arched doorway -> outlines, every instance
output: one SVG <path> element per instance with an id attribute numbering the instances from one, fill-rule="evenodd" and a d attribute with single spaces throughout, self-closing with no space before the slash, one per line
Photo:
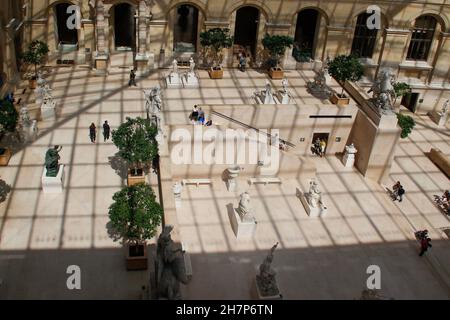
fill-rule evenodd
<path id="1" fill-rule="evenodd" d="M 321 32 L 318 32 L 325 26 L 326 22 L 319 10 L 312 8 L 308 8 L 300 11 L 297 15 L 294 37 L 294 46 L 292 51 L 292 55 L 297 62 L 304 62 L 309 60 L 322 59 L 320 49 L 324 44 L 325 40 Z"/>
<path id="2" fill-rule="evenodd" d="M 121 51 L 129 51 L 135 49 L 135 35 L 136 31 L 135 12 L 135 7 L 127 3 L 121 3 L 114 6 L 113 10 L 114 20 L 114 45 L 116 50 Z"/>
<path id="3" fill-rule="evenodd" d="M 183 4 L 175 8 L 175 14 L 173 32 L 173 50 L 178 53 L 189 52 L 196 52 L 197 50 L 198 35 L 199 21 L 199 10 L 195 6 Z"/>
<path id="4" fill-rule="evenodd" d="M 234 44 L 239 46 L 246 50 L 246 52 L 250 53 L 252 57 L 256 57 L 257 46 L 258 34 L 260 19 L 261 14 L 259 9 L 251 6 L 240 7 L 236 12 L 235 24 L 234 37 Z"/>
<path id="5" fill-rule="evenodd" d="M 73 13 L 69 11 L 68 14 L 68 7 L 72 5 L 69 3 L 60 3 L 54 6 L 54 10 L 56 18 L 57 36 L 57 46 L 64 49 L 77 47 L 78 41 L 78 32 L 76 28 L 70 29 L 67 24 L 69 19 Z"/>

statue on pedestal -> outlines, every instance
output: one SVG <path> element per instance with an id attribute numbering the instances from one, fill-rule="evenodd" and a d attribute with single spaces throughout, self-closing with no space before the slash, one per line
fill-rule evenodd
<path id="1" fill-rule="evenodd" d="M 345 152 L 343 158 L 343 162 L 346 168 L 347 167 L 351 167 L 354 165 L 355 159 L 355 154 L 359 151 L 355 148 L 354 143 L 349 144 L 351 145 L 345 146 Z"/>
<path id="2" fill-rule="evenodd" d="M 172 72 L 173 74 L 177 74 L 178 72 L 178 62 L 175 58 L 172 63 Z"/>
<path id="3" fill-rule="evenodd" d="M 328 68 L 326 64 L 325 66 L 320 69 L 314 78 L 314 81 L 307 82 L 307 86 L 311 94 L 312 94 L 320 98 L 327 99 L 331 94 L 331 90 L 328 86 L 327 81 L 327 77 L 329 77 L 328 72 Z"/>
<path id="4" fill-rule="evenodd" d="M 193 58 L 191 57 L 189 61 L 189 74 L 195 75 L 194 74 L 194 70 L 196 65 Z"/>
<path id="5" fill-rule="evenodd" d="M 246 192 L 242 194 L 241 193 L 239 205 L 237 210 L 242 220 L 246 220 L 249 218 L 251 218 L 253 209 L 251 206 L 250 201 L 251 200 L 250 196 L 248 192 Z"/>
<path id="6" fill-rule="evenodd" d="M 20 110 L 20 116 L 22 124 L 23 127 L 27 128 L 31 126 L 31 120 L 30 118 L 28 109 L 26 105 L 24 104 L 23 104 Z"/>
<path id="7" fill-rule="evenodd" d="M 446 117 L 449 110 L 449 107 L 450 101 L 448 98 L 444 104 L 442 109 L 441 112 L 441 117 Z"/>
<path id="8" fill-rule="evenodd" d="M 59 163 L 60 157 L 59 152 L 63 149 L 61 148 L 63 147 L 58 145 L 53 148 L 48 149 L 45 156 L 45 166 L 47 170 L 46 176 L 49 177 L 56 177 L 59 171 Z"/>
<path id="9" fill-rule="evenodd" d="M 172 189 L 174 194 L 175 199 L 177 200 L 181 200 L 181 194 L 183 187 L 181 183 L 180 182 L 176 182 L 173 187 Z"/>
<path id="10" fill-rule="evenodd" d="M 311 207 L 316 208 L 320 207 L 321 201 L 321 193 L 318 186 L 317 182 L 313 179 L 310 182 L 310 186 L 307 199 L 308 203 Z"/>
<path id="11" fill-rule="evenodd" d="M 274 252 L 278 245 L 278 241 L 271 249 L 268 255 L 260 266 L 259 269 L 259 273 L 256 277 L 257 284 L 260 291 L 261 295 L 265 297 L 270 296 L 276 296 L 280 294 L 277 284 L 276 279 L 276 273 L 273 269 L 271 265 L 273 261 L 274 256 Z"/>
<path id="12" fill-rule="evenodd" d="M 368 92 L 368 93 L 373 92 L 373 96 L 372 100 L 375 105 L 380 112 L 380 113 L 385 114 L 392 113 L 394 109 L 393 98 L 395 95 L 394 87 L 395 79 L 394 75 L 389 69 L 383 69 L 379 74 L 374 84 Z"/>
<path id="13" fill-rule="evenodd" d="M 156 282 L 158 298 L 160 299 L 177 300 L 181 299 L 180 286 L 180 282 L 186 285 L 189 281 L 185 273 L 183 256 L 184 252 L 179 248 L 177 248 L 170 234 L 173 230 L 173 226 L 165 226 L 161 234 L 158 239 L 157 246 L 156 269 Z"/>

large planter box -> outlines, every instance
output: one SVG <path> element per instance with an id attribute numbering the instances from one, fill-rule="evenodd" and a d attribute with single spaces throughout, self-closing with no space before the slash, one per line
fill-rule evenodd
<path id="1" fill-rule="evenodd" d="M 223 68 L 218 69 L 214 69 L 212 68 L 208 70 L 209 75 L 211 79 L 222 79 L 223 77 Z"/>
<path id="2" fill-rule="evenodd" d="M 128 186 L 137 185 L 135 184 L 145 183 L 145 174 L 143 170 L 141 169 L 138 170 L 138 175 L 133 175 L 131 170 L 128 171 L 128 177 L 127 182 Z"/>
<path id="3" fill-rule="evenodd" d="M 339 95 L 335 93 L 331 96 L 330 101 L 334 104 L 340 106 L 344 106 L 349 104 L 350 103 L 350 99 L 347 97 L 342 97 Z"/>
<path id="4" fill-rule="evenodd" d="M 11 150 L 7 148 L 0 148 L 0 166 L 7 166 L 12 155 Z"/>
<path id="5" fill-rule="evenodd" d="M 284 75 L 284 71 L 280 68 L 275 68 L 273 67 L 269 69 L 269 76 L 273 79 L 283 79 Z"/>
<path id="6" fill-rule="evenodd" d="M 142 244 L 140 245 L 127 245 L 126 268 L 130 271 L 143 270 L 147 270 L 148 266 L 147 246 L 146 244 Z"/>

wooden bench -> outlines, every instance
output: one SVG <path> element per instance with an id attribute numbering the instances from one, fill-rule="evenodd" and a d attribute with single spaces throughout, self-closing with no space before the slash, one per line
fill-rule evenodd
<path id="1" fill-rule="evenodd" d="M 429 156 L 430 160 L 438 166 L 447 176 L 448 177 L 450 177 L 450 159 L 443 153 L 438 149 L 432 148 L 428 156 Z"/>
<path id="2" fill-rule="evenodd" d="M 188 185 L 196 185 L 197 187 L 202 184 L 205 185 L 212 185 L 212 181 L 209 179 L 183 179 L 182 182 L 183 186 Z"/>
<path id="3" fill-rule="evenodd" d="M 257 178 L 251 178 L 247 181 L 250 185 L 257 184 L 265 184 L 263 185 L 272 184 L 282 184 L 281 179 L 280 179 L 276 177 L 261 177 Z"/>

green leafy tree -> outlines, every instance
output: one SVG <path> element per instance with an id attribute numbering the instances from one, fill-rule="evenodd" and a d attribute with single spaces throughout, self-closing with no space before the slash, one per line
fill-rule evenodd
<path id="1" fill-rule="evenodd" d="M 35 74 L 34 79 L 37 77 L 37 70 L 38 66 L 44 63 L 45 58 L 47 55 L 49 51 L 48 45 L 42 41 L 36 40 L 29 44 L 27 51 L 23 52 L 22 58 L 25 63 L 34 65 Z"/>
<path id="2" fill-rule="evenodd" d="M 15 132 L 19 117 L 19 115 L 17 111 L 11 102 L 7 100 L 0 100 L 0 140 L 6 132 Z"/>
<path id="3" fill-rule="evenodd" d="M 394 105 L 396 102 L 398 97 L 401 97 L 411 92 L 411 88 L 407 83 L 403 82 L 397 82 L 393 84 L 394 90 Z"/>
<path id="4" fill-rule="evenodd" d="M 156 126 L 151 124 L 146 120 L 139 117 L 134 119 L 130 118 L 127 118 L 125 123 L 121 124 L 118 129 L 112 132 L 112 140 L 113 142 L 119 150 L 119 156 L 127 161 L 136 174 L 137 170 L 154 159 L 158 153 L 158 145 L 155 139 L 158 130 Z"/>
<path id="5" fill-rule="evenodd" d="M 156 198 L 151 186 L 144 184 L 136 184 L 136 185 L 124 187 L 122 190 L 114 194 L 113 199 L 113 203 L 109 209 L 109 216 L 115 240 L 121 239 L 133 245 L 141 244 L 155 236 L 158 227 L 161 223 L 163 215 L 163 210 L 159 203 L 156 202 Z"/>
<path id="6" fill-rule="evenodd" d="M 402 139 L 407 138 L 412 131 L 412 130 L 415 126 L 415 122 L 413 118 L 411 116 L 400 114 L 402 113 L 397 113 L 398 124 L 402 130 L 401 133 L 401 137 Z"/>
<path id="7" fill-rule="evenodd" d="M 200 33 L 200 42 L 202 46 L 209 50 L 213 60 L 213 67 L 215 68 L 219 67 L 222 62 L 223 58 L 222 52 L 224 48 L 230 48 L 233 44 L 233 37 L 229 35 L 230 30 L 227 28 L 214 28 L 207 31 Z"/>
<path id="8" fill-rule="evenodd" d="M 294 43 L 294 38 L 289 36 L 281 35 L 270 35 L 266 33 L 262 41 L 264 48 L 269 51 L 271 56 L 271 61 L 268 63 L 273 67 L 278 67 L 281 57 L 284 55 L 287 48 L 291 48 Z"/>
<path id="9" fill-rule="evenodd" d="M 364 68 L 357 57 L 351 56 L 340 55 L 328 63 L 328 71 L 331 76 L 338 81 L 343 85 L 347 81 L 356 81 L 360 80 L 364 72 Z M 344 88 L 342 88 L 341 97 L 344 95 Z"/>

